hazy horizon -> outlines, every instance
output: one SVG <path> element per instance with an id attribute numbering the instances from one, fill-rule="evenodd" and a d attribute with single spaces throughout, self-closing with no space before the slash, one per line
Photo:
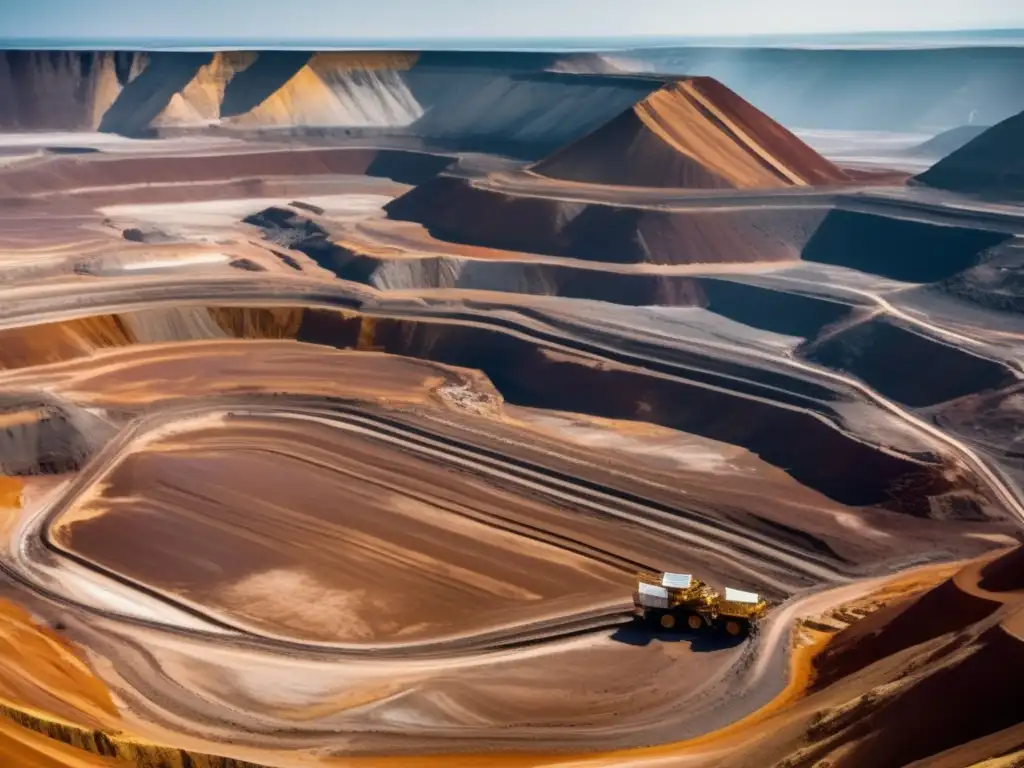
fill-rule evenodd
<path id="1" fill-rule="evenodd" d="M 379 0 L 371 5 L 333 0 L 293 0 L 284 7 L 278 0 L 222 0 L 213 6 L 203 0 L 186 0 L 147 6 L 126 0 L 37 0 L 30 5 L 0 4 L 0 45 L 27 47 L 47 42 L 70 48 L 102 44 L 109 46 L 338 48 L 455 47 L 494 48 L 517 44 L 535 47 L 557 43 L 574 49 L 606 43 L 665 44 L 718 40 L 758 42 L 770 38 L 803 42 L 846 36 L 893 37 L 966 36 L 988 33 L 982 44 L 1024 29 L 1024 4 L 1011 0 L 975 0 L 968 5 L 956 0 L 932 0 L 926 12 L 887 0 L 861 0 L 854 7 L 839 0 L 778 0 L 770 4 L 753 0 L 724 0 L 713 5 L 697 0 L 649 0 L 641 5 L 620 0 L 521 0 L 483 4 L 475 0 Z"/>
<path id="2" fill-rule="evenodd" d="M 80 37 L 0 38 L 0 48 L 9 49 L 90 50 L 151 50 L 182 51 L 247 50 L 393 50 L 489 52 L 561 52 L 590 51 L 610 53 L 633 50 L 686 47 L 765 47 L 809 49 L 882 49 L 1016 47 L 1024 46 L 1024 28 L 948 31 L 876 32 L 786 35 L 778 34 L 690 37 L 654 36 L 613 37 L 431 38 L 343 39 L 329 38 L 287 42 L 265 38 L 175 38 L 150 36 L 145 38 L 84 38 Z"/>

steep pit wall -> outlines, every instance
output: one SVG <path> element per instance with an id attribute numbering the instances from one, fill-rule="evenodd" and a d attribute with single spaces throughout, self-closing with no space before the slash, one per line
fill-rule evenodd
<path id="1" fill-rule="evenodd" d="M 74 130 L 95 130 L 106 111 L 116 98 L 124 83 L 143 69 L 148 59 L 146 53 L 6 50 L 0 53 L 0 129 L 11 131 Z"/>
<path id="2" fill-rule="evenodd" d="M 388 203 L 384 209 L 391 219 L 420 223 L 436 238 L 456 243 L 613 263 L 650 263 L 661 264 L 795 261 L 825 213 L 825 209 L 762 210 L 758 209 L 670 211 L 568 202 L 539 197 L 516 196 L 475 187 L 470 180 L 441 176 Z"/>
<path id="3" fill-rule="evenodd" d="M 964 591 L 952 580 L 948 580 L 920 596 L 885 608 L 858 622 L 838 635 L 815 661 L 815 686 L 820 689 L 851 675 L 885 658 L 912 647 L 961 630 L 994 614 L 1000 607 L 999 603 L 972 595 Z"/>
<path id="4" fill-rule="evenodd" d="M 897 280 L 918 283 L 929 283 L 945 279 L 980 262 L 984 252 L 1010 239 L 1011 235 L 968 227 L 958 227 L 846 210 L 832 210 L 821 222 L 802 250 L 803 260 L 840 266 Z"/>
<path id="5" fill-rule="evenodd" d="M 594 271 L 550 264 L 475 261 L 444 257 L 413 259 L 380 260 L 364 256 L 353 256 L 333 270 L 343 279 L 365 283 L 381 290 L 440 289 L 453 289 L 595 300 L 630 306 L 704 306 L 705 298 L 699 281 L 689 277 L 638 273 L 626 274 Z"/>
<path id="6" fill-rule="evenodd" d="M 663 78 L 607 73 L 616 69 L 597 57 L 568 54 L 422 54 L 406 52 L 308 52 L 276 51 L 194 52 L 187 51 L 125 52 L 5 51 L 0 62 L 0 128 L 19 130 L 101 130 L 131 136 L 144 136 L 163 131 L 198 132 L 308 129 L 315 132 L 413 138 L 444 143 L 458 150 L 509 151 L 534 160 L 590 132 L 663 85 Z"/>
<path id="7" fill-rule="evenodd" d="M 807 733 L 809 743 L 789 765 L 811 765 L 821 758 L 841 768 L 868 765 L 896 768 L 932 757 L 936 765 L 973 764 L 975 760 L 946 762 L 933 758 L 946 750 L 989 756 L 994 745 L 984 746 L 987 739 L 999 740 L 1001 731 L 1012 740 L 1011 730 L 1021 724 L 1016 692 L 1024 683 L 1024 642 L 1020 633 L 1024 612 L 1019 592 L 993 591 L 984 586 L 987 571 L 1020 566 L 1020 548 L 970 562 L 954 576 L 924 594 L 881 609 L 840 632 L 815 659 L 814 690 L 850 691 L 853 697 L 840 706 L 819 711 Z"/>
<path id="8" fill-rule="evenodd" d="M 802 358 L 826 367 L 854 375 L 864 381 L 881 394 L 909 407 L 923 408 L 970 395 L 1001 389 L 1015 383 L 1018 379 L 1005 364 L 976 355 L 966 350 L 924 335 L 899 319 L 887 317 L 876 317 L 853 324 L 801 346 L 797 351 Z"/>
<path id="9" fill-rule="evenodd" d="M 1008 461 L 1024 459 L 1024 450 L 1020 438 L 1024 421 L 1024 384 L 1016 383 L 1001 390 L 971 394 L 924 411 L 926 415 L 942 428 L 958 434 Z"/>
<path id="10" fill-rule="evenodd" d="M 405 291 L 417 289 L 457 289 L 595 300 L 630 306 L 701 306 L 732 320 L 775 333 L 813 340 L 823 329 L 848 317 L 852 306 L 839 301 L 774 289 L 733 279 L 638 272 L 606 272 L 581 266 L 525 262 L 472 260 L 451 256 L 392 258 L 363 253 L 352 246 L 334 243 L 325 229 L 301 210 L 273 207 L 247 217 L 244 222 L 261 227 L 265 239 L 281 246 L 301 251 L 344 280 L 366 284 L 385 291 Z"/>
<path id="11" fill-rule="evenodd" d="M 1024 314 L 1024 239 L 1015 238 L 984 252 L 978 264 L 937 283 L 912 290 L 918 292 L 953 298 L 988 309 L 1017 315 Z"/>
<path id="12" fill-rule="evenodd" d="M 810 379 L 798 379 L 782 371 L 756 369 L 742 362 L 678 352 L 642 370 L 614 360 L 619 353 L 603 352 L 604 360 L 548 349 L 542 341 L 522 335 L 527 326 L 478 312 L 442 320 L 377 317 L 326 310 L 292 311 L 190 307 L 153 310 L 73 321 L 66 326 L 122 328 L 119 338 L 101 338 L 102 346 L 77 341 L 52 348 L 45 361 L 85 359 L 97 348 L 144 343 L 273 336 L 335 347 L 379 351 L 482 371 L 509 403 L 521 405 L 652 423 L 747 448 L 807 485 L 849 505 L 885 504 L 901 512 L 927 517 L 952 493 L 975 489 L 925 448 L 913 457 L 883 452 L 839 430 L 808 409 L 829 415 L 829 401 L 844 398 Z M 68 337 L 60 323 L 28 329 L 13 329 L 0 335 L 0 350 L 16 348 L 9 339 L 36 350 L 47 348 L 38 340 Z M 540 334 L 570 347 L 578 343 L 571 327 L 564 336 L 549 320 L 550 331 Z M 666 355 L 666 349 L 635 344 L 638 355 Z M 22 357 L 5 361 L 9 368 L 33 365 L 36 359 Z M 631 360 L 631 345 L 624 346 L 623 361 Z"/>
<path id="13" fill-rule="evenodd" d="M 537 196 L 518 196 L 481 187 L 469 179 L 440 176 L 388 203 L 384 209 L 391 219 L 420 223 L 437 239 L 456 243 L 616 263 L 654 263 L 661 264 L 765 262 L 802 260 L 834 265 L 904 281 L 923 283 L 944 280 L 983 261 L 988 251 L 1012 239 L 1008 234 L 977 228 L 955 226 L 839 209 L 800 207 L 776 209 L 661 210 L 565 201 Z"/>
<path id="14" fill-rule="evenodd" d="M 340 246 L 335 246 L 336 260 L 319 262 L 343 279 L 367 284 L 384 291 L 405 291 L 419 289 L 452 289 L 560 297 L 601 301 L 628 306 L 686 306 L 701 307 L 734 321 L 756 328 L 798 338 L 813 339 L 825 328 L 848 317 L 852 307 L 842 302 L 783 291 L 730 279 L 694 276 L 606 272 L 571 266 L 518 262 L 464 260 L 454 257 L 436 257 L 392 259 L 353 254 Z"/>
<path id="15" fill-rule="evenodd" d="M 376 350 L 481 370 L 511 404 L 582 413 L 609 418 L 645 421 L 747 448 L 769 463 L 783 468 L 799 481 L 843 503 L 853 505 L 888 504 L 901 511 L 928 517 L 931 497 L 940 497 L 952 490 L 958 481 L 946 478 L 937 457 L 905 458 L 882 452 L 840 432 L 809 413 L 661 377 L 608 361 L 602 362 L 543 349 L 532 341 L 495 330 L 410 320 L 346 317 L 336 313 L 311 311 L 305 316 L 298 338 L 303 341 Z M 908 494 L 892 495 L 899 488 L 910 489 Z"/>
<path id="16" fill-rule="evenodd" d="M 634 306 L 664 305 L 677 306 L 703 306 L 704 299 L 697 281 L 689 277 L 641 273 L 616 274 L 553 264 L 470 260 L 444 256 L 391 259 L 362 254 L 349 247 L 332 242 L 326 229 L 303 212 L 293 208 L 272 207 L 246 217 L 243 222 L 260 228 L 265 239 L 277 245 L 304 253 L 320 266 L 344 280 L 370 285 L 381 290 L 440 289 L 472 290 L 599 300 Z"/>
<path id="17" fill-rule="evenodd" d="M 1024 682 L 1024 643 L 1009 634 L 1003 627 L 982 621 L 956 635 L 918 646 L 915 653 L 910 651 L 879 663 L 879 667 L 899 663 L 903 672 L 891 671 L 890 681 L 872 688 L 835 709 L 821 711 L 807 734 L 812 745 L 802 751 L 803 760 L 795 765 L 813 765 L 818 758 L 826 758 L 829 765 L 844 768 L 867 765 L 889 768 L 913 765 L 919 760 L 930 765 L 974 765 L 976 761 L 943 763 L 935 758 L 947 750 L 975 751 L 979 760 L 993 755 L 978 742 L 1004 734 L 1013 740 L 1012 729 L 1020 724 L 1016 693 Z"/>
<path id="18" fill-rule="evenodd" d="M 116 433 L 116 427 L 99 417 L 68 404 L 46 401 L 31 402 L 6 396 L 0 404 L 0 474 L 16 476 L 23 475 L 60 474 L 78 470 L 86 463 L 93 453 Z"/>
<path id="19" fill-rule="evenodd" d="M 850 305 L 838 301 L 778 290 L 736 280 L 702 277 L 696 279 L 707 300 L 707 309 L 737 322 L 767 331 L 805 339 L 813 339 L 824 329 L 849 317 L 852 310 Z"/>
<path id="20" fill-rule="evenodd" d="M 1019 546 L 1004 555 L 989 562 L 980 571 L 981 579 L 978 585 L 981 589 L 994 592 L 1012 592 L 1024 590 L 1024 546 Z"/>

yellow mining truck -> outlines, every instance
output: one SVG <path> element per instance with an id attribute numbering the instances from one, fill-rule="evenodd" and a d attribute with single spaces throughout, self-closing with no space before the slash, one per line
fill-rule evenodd
<path id="1" fill-rule="evenodd" d="M 704 629 L 721 630 L 731 637 L 744 636 L 755 630 L 759 621 L 767 611 L 768 602 L 754 593 L 726 587 L 723 595 L 688 573 L 638 573 L 638 586 L 633 596 L 635 618 L 642 621 L 654 623 L 666 630 L 685 629 L 696 631 Z"/>

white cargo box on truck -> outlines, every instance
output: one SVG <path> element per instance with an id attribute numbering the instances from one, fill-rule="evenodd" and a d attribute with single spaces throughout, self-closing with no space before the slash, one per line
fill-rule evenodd
<path id="1" fill-rule="evenodd" d="M 727 587 L 725 590 L 724 599 L 730 602 L 752 604 L 757 604 L 760 598 L 758 594 Z"/>
<path id="2" fill-rule="evenodd" d="M 638 586 L 638 601 L 641 606 L 653 608 L 668 608 L 669 604 L 668 599 L 668 590 L 664 587 L 640 582 Z"/>
<path id="3" fill-rule="evenodd" d="M 693 578 L 691 574 L 672 573 L 665 572 L 662 576 L 662 586 L 668 588 L 685 590 L 691 587 Z"/>

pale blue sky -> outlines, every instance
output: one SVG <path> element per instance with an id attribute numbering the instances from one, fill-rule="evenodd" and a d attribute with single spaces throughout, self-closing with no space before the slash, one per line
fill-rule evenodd
<path id="1" fill-rule="evenodd" d="M 618 38 L 634 36 L 677 37 L 972 29 L 1024 27 L 1024 0 L 0 0 L 0 39 L 50 38 L 123 40 L 165 38 L 233 41 L 255 39 L 293 44 L 307 40 L 456 39 L 479 38 Z"/>

